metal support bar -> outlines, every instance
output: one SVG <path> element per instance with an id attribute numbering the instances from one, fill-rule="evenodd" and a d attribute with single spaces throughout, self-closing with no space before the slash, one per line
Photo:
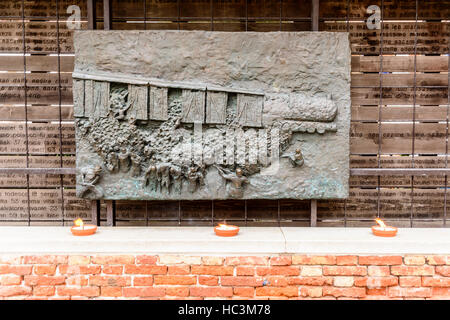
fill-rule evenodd
<path id="1" fill-rule="evenodd" d="M 311 201 L 311 217 L 310 226 L 312 227 L 316 227 L 317 225 L 317 200 L 313 199 Z"/>
<path id="2" fill-rule="evenodd" d="M 111 21 L 112 17 L 111 4 L 111 0 L 103 0 L 103 4 L 104 20 L 104 30 L 112 30 L 112 26 Z"/>
<path id="3" fill-rule="evenodd" d="M 349 173 L 353 176 L 387 176 L 391 175 L 404 176 L 426 176 L 431 175 L 450 176 L 450 168 L 351 168 Z M 0 168 L 0 174 L 59 174 L 71 175 L 76 174 L 76 168 Z"/>
<path id="4" fill-rule="evenodd" d="M 311 30 L 314 31 L 319 31 L 319 0 L 311 0 L 312 4 L 311 9 Z"/>
<path id="5" fill-rule="evenodd" d="M 106 225 L 109 226 L 115 226 L 116 224 L 116 202 L 113 200 L 110 200 L 106 201 L 106 210 L 107 218 Z"/>
<path id="6" fill-rule="evenodd" d="M 100 201 L 98 200 L 92 200 L 91 203 L 91 223 L 95 225 L 100 226 Z"/>
<path id="7" fill-rule="evenodd" d="M 0 168 L 0 173 L 13 174 L 67 174 L 75 174 L 77 169 L 73 168 Z"/>
<path id="8" fill-rule="evenodd" d="M 96 29 L 96 5 L 95 0 L 87 0 L 87 11 L 88 25 L 88 29 L 92 30 Z"/>

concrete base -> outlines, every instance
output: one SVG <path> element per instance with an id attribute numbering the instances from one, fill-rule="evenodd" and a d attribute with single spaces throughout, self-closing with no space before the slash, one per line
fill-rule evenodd
<path id="1" fill-rule="evenodd" d="M 417 229 L 399 229 L 398 235 L 393 238 L 382 238 L 374 236 L 369 228 L 330 228 L 264 227 L 242 228 L 238 236 L 230 238 L 217 237 L 214 233 L 212 227 L 100 227 L 96 235 L 84 237 L 76 237 L 71 234 L 69 227 L 0 227 L 0 253 L 64 253 L 68 254 L 79 253 L 152 253 L 202 254 L 216 255 L 250 254 L 277 254 L 282 253 L 325 254 L 446 254 L 450 253 L 450 229 L 425 228 Z"/>

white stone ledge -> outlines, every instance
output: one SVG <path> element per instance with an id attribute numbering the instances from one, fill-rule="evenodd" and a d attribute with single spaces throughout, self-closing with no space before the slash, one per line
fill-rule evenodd
<path id="1" fill-rule="evenodd" d="M 69 227 L 0 227 L 0 253 L 17 254 L 64 254 L 87 253 L 153 253 L 227 255 L 240 254 L 268 254 L 289 253 L 312 254 L 450 254 L 450 229 L 441 228 L 399 229 L 398 235 L 394 238 L 382 238 L 372 235 L 370 228 L 337 228 L 253 227 L 242 228 L 238 236 L 230 238 L 215 237 L 212 227 L 100 227 L 96 235 L 85 237 L 76 237 L 71 234 Z"/>

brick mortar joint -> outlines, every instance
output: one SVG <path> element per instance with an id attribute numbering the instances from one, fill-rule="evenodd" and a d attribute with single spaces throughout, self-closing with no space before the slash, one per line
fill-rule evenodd
<path id="1" fill-rule="evenodd" d="M 363 280 L 372 278 L 376 280 L 383 279 L 396 279 L 396 283 L 381 285 L 362 284 L 358 286 L 354 285 L 346 287 L 332 285 L 326 282 L 321 285 L 307 284 L 287 284 L 287 287 L 292 286 L 296 291 L 299 296 L 304 294 L 309 295 L 312 293 L 303 293 L 302 288 L 312 289 L 316 288 L 326 289 L 325 293 L 329 290 L 338 298 L 349 294 L 364 295 L 371 293 L 367 290 L 383 287 L 385 291 L 385 296 L 407 296 L 422 295 L 426 297 L 436 295 L 441 295 L 450 296 L 446 288 L 450 286 L 439 282 L 435 284 L 431 283 L 425 286 L 423 279 L 449 279 L 446 270 L 450 268 L 448 264 L 428 265 L 428 258 L 423 265 L 407 265 L 404 256 L 401 260 L 401 264 L 392 265 L 392 261 L 383 265 L 376 259 L 373 265 L 368 261 L 363 265 L 359 265 L 359 255 L 357 265 L 346 265 L 342 266 L 338 265 L 336 259 L 332 259 L 324 262 L 327 264 L 311 265 L 312 261 L 305 261 L 305 264 L 290 265 L 286 266 L 272 265 L 269 259 L 276 258 L 292 258 L 292 255 L 276 255 L 266 257 L 266 265 L 252 265 L 245 267 L 255 270 L 260 269 L 289 270 L 296 268 L 300 270 L 304 267 L 312 267 L 323 270 L 323 268 L 332 267 L 337 270 L 351 270 L 357 268 L 361 268 L 367 270 L 371 267 L 387 267 L 389 274 L 384 274 L 380 276 L 375 275 L 347 274 L 338 272 L 328 275 L 321 274 L 317 277 L 333 280 L 344 277 Z M 93 266 L 100 267 L 100 272 L 95 273 L 82 274 L 81 276 L 88 278 L 87 285 L 68 284 L 66 280 L 75 275 L 69 274 L 61 274 L 59 265 L 66 265 L 70 266 L 67 261 L 50 263 L 45 264 L 42 260 L 36 259 L 37 263 L 32 263 L 27 261 L 26 265 L 17 265 L 18 260 L 9 265 L 13 267 L 27 266 L 31 268 L 29 276 L 40 278 L 46 278 L 46 275 L 36 275 L 34 271 L 34 267 L 53 265 L 58 266 L 54 275 L 48 277 L 55 277 L 59 276 L 64 278 L 64 283 L 60 284 L 49 284 L 43 285 L 57 288 L 56 293 L 51 297 L 58 297 L 59 288 L 96 288 L 97 292 L 87 294 L 92 295 L 102 295 L 101 289 L 105 285 L 91 285 L 90 278 L 94 276 L 108 277 L 123 277 L 131 279 L 131 284 L 117 287 L 121 292 L 123 288 L 135 288 L 134 281 L 139 274 L 126 275 L 124 267 L 125 263 L 119 265 L 116 260 L 113 265 L 122 267 L 120 275 L 104 274 L 104 268 L 110 266 L 106 258 L 110 257 L 114 262 L 114 256 L 104 255 L 105 261 L 100 264 L 92 264 L 77 266 L 72 266 L 73 268 L 80 267 L 80 268 Z M 202 274 L 193 274 L 190 271 L 186 276 L 193 277 L 196 279 L 195 284 L 165 284 L 157 285 L 153 283 L 149 287 L 160 288 L 167 296 L 166 288 L 200 288 L 207 290 L 212 287 L 228 288 L 234 293 L 236 288 L 240 288 L 244 285 L 253 288 L 262 288 L 255 284 L 236 284 L 223 285 L 221 280 L 225 277 L 232 277 L 255 279 L 261 278 L 259 275 L 237 276 L 237 268 L 244 266 L 236 262 L 232 265 L 207 266 L 203 264 L 199 265 L 188 265 L 184 260 L 179 263 L 171 266 L 187 266 L 190 270 L 192 266 L 203 267 L 207 267 L 206 271 L 225 267 L 233 269 L 233 275 L 223 275 L 219 274 L 214 276 L 218 279 L 218 283 L 212 286 L 204 285 L 200 285 L 199 280 Z M 293 294 L 284 285 L 280 286 L 276 284 L 265 287 L 266 289 L 258 289 L 254 294 L 265 292 L 270 292 L 276 295 Z M 398 280 L 409 277 L 415 277 L 420 279 L 420 283 L 415 287 L 401 285 Z M 302 278 L 302 276 L 285 274 L 276 274 L 266 273 L 263 278 L 274 277 L 289 279 Z M 42 284 L 28 285 L 25 281 L 25 276 L 20 275 L 20 284 L 15 287 L 28 288 L 34 291 L 35 287 L 43 286 Z M 430 257 L 441 258 L 443 262 L 448 263 L 448 256 L 442 255 L 421 255 L 423 259 Z M 134 266 L 146 266 L 151 267 L 155 265 L 138 264 L 137 256 L 134 256 Z M 369 256 L 378 259 L 388 259 L 394 257 L 399 258 L 399 256 Z M 309 259 L 324 256 L 314 255 L 303 256 Z M 392 274 L 392 268 L 400 269 L 398 274 Z M 175 276 L 168 273 L 168 268 L 166 268 L 164 275 L 169 277 Z M 244 255 L 236 258 L 245 258 L 249 259 L 253 257 Z M 140 274 L 139 276 L 152 277 L 153 280 L 154 275 L 148 275 Z M 167 265 L 159 263 L 157 258 L 156 265 L 163 266 Z M 442 273 L 437 272 L 436 268 L 442 268 Z M 335 258 L 339 255 L 327 255 L 331 257 Z M 8 271 L 13 271 L 8 274 L 14 274 L 13 269 Z M 428 270 L 424 275 L 422 270 Z M 26 261 L 19 259 L 21 263 Z M 129 264 L 131 260 L 125 262 Z M 143 290 L 148 286 L 144 286 Z"/>

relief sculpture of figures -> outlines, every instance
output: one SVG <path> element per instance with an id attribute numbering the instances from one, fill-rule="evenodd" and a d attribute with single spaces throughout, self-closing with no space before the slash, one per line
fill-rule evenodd
<path id="1" fill-rule="evenodd" d="M 347 34 L 320 32 L 259 32 L 149 31 L 113 31 L 78 30 L 74 33 L 75 67 L 72 75 L 76 134 L 77 195 L 81 198 L 115 200 L 190 200 L 233 199 L 342 199 L 348 197 L 350 110 L 350 46 Z"/>
<path id="2" fill-rule="evenodd" d="M 80 197 L 88 196 L 93 199 L 98 199 L 102 198 L 103 194 L 102 188 L 96 185 L 100 178 L 100 173 L 102 172 L 102 168 L 100 166 L 91 167 L 83 168 L 81 175 L 81 188 L 78 195 Z"/>
<path id="3" fill-rule="evenodd" d="M 170 182 L 170 164 L 166 163 L 164 164 L 163 164 L 158 168 L 158 172 L 160 177 L 160 184 L 161 192 L 165 192 L 167 193 L 169 192 Z"/>
<path id="4" fill-rule="evenodd" d="M 296 149 L 295 152 L 280 156 L 283 158 L 288 158 L 289 161 L 293 167 L 301 167 L 304 163 L 304 159 L 302 153 L 300 149 Z"/>
<path id="5" fill-rule="evenodd" d="M 157 173 L 158 175 L 157 169 L 155 165 L 151 165 L 146 171 L 145 173 L 144 180 L 144 187 L 147 186 L 149 186 L 150 190 L 155 192 L 156 190 L 157 192 L 158 180 Z"/>
<path id="6" fill-rule="evenodd" d="M 130 158 L 131 160 L 131 176 L 135 177 L 139 177 L 141 172 L 141 158 L 139 155 L 135 154 L 131 154 Z"/>
<path id="7" fill-rule="evenodd" d="M 187 174 L 187 178 L 189 183 L 189 191 L 191 192 L 195 192 L 197 188 L 198 185 L 203 185 L 204 183 L 203 175 L 199 170 L 197 167 L 191 167 L 188 172 Z"/>
<path id="8" fill-rule="evenodd" d="M 119 168 L 119 161 L 118 157 L 117 152 L 112 152 L 108 154 L 106 163 L 106 167 L 109 172 L 116 172 Z M 117 150 L 116 148 L 115 150 Z"/>
<path id="9" fill-rule="evenodd" d="M 172 166 L 170 169 L 170 174 L 172 179 L 173 191 L 175 194 L 179 194 L 181 193 L 182 183 L 182 177 L 183 179 L 181 168 L 180 168 L 176 166 Z"/>
<path id="10" fill-rule="evenodd" d="M 129 108 L 130 108 L 131 104 L 127 102 L 128 91 L 122 88 L 118 87 L 119 88 L 113 88 L 111 89 L 110 100 L 110 112 L 116 119 L 121 120 L 125 118 L 125 114 Z"/>
<path id="11" fill-rule="evenodd" d="M 121 147 L 120 149 L 120 153 L 118 154 L 119 164 L 120 171 L 124 173 L 124 172 L 128 172 L 130 167 L 130 156 L 129 152 L 126 147 Z"/>
<path id="12" fill-rule="evenodd" d="M 221 176 L 221 177 L 230 182 L 227 186 L 227 191 L 228 195 L 232 198 L 242 198 L 243 194 L 243 190 L 244 184 L 248 183 L 248 181 L 247 177 L 243 176 L 243 172 L 241 168 L 237 168 L 234 172 L 227 172 L 226 174 L 225 170 L 221 169 L 222 168 L 217 167 L 218 171 Z"/>

